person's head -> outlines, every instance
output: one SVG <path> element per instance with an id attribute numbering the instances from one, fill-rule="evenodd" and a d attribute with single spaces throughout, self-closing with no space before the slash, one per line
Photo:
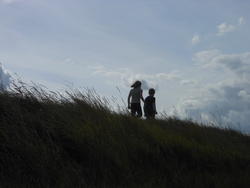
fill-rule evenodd
<path id="1" fill-rule="evenodd" d="M 149 90 L 149 94 L 150 96 L 154 96 L 155 92 L 155 89 L 151 88 Z"/>
<path id="2" fill-rule="evenodd" d="M 141 82 L 139 81 L 135 81 L 131 86 L 131 87 L 136 88 L 141 87 Z"/>

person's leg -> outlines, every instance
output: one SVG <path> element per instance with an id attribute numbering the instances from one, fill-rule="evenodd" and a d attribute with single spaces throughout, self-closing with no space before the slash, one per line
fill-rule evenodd
<path id="1" fill-rule="evenodd" d="M 155 119 L 155 114 L 152 114 L 151 117 L 151 119 Z"/>
<path id="2" fill-rule="evenodd" d="M 131 115 L 134 116 L 135 116 L 137 109 L 137 107 L 135 103 L 131 103 Z"/>
<path id="3" fill-rule="evenodd" d="M 152 112 L 151 112 L 147 114 L 147 119 L 155 119 L 155 114 Z"/>
<path id="4" fill-rule="evenodd" d="M 140 103 L 138 103 L 137 106 L 137 117 L 142 117 L 142 109 Z"/>

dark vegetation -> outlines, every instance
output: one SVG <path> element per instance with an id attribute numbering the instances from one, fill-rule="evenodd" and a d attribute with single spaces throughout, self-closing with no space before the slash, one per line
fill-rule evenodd
<path id="1" fill-rule="evenodd" d="M 146 121 L 133 118 L 125 114 L 121 115 L 113 112 L 109 109 L 105 101 L 89 93 L 83 94 L 79 92 L 69 93 L 66 98 L 57 94 L 44 92 L 43 90 L 16 85 L 12 92 L 1 92 L 0 97 L 0 187 L 42 187 L 46 188 L 53 187 L 162 187 L 197 187 L 201 188 L 212 187 L 250 187 L 250 137 L 231 130 L 223 130 L 211 127 L 198 125 L 190 121 L 184 121 L 167 117 L 163 120 Z"/>

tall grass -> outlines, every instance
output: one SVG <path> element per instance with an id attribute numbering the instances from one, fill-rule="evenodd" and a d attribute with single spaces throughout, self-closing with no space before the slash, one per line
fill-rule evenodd
<path id="1" fill-rule="evenodd" d="M 191 121 L 185 121 L 170 117 L 160 120 L 152 120 L 148 121 L 130 117 L 126 112 L 118 113 L 111 109 L 108 100 L 100 97 L 91 89 L 84 92 L 77 90 L 68 92 L 64 95 L 44 90 L 36 86 L 29 86 L 21 82 L 12 85 L 11 91 L 0 93 L 0 187 L 109 187 L 212 187 L 250 187 L 250 138 L 233 130 L 202 126 Z"/>

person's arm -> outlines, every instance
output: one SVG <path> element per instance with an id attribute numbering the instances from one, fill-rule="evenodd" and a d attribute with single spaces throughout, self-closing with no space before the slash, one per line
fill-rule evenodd
<path id="1" fill-rule="evenodd" d="M 128 109 L 132 108 L 131 107 L 130 98 L 131 100 L 131 90 L 128 96 Z"/>
<path id="2" fill-rule="evenodd" d="M 143 102 L 145 102 L 143 96 L 143 90 L 141 90 L 141 96 L 140 97 Z"/>

